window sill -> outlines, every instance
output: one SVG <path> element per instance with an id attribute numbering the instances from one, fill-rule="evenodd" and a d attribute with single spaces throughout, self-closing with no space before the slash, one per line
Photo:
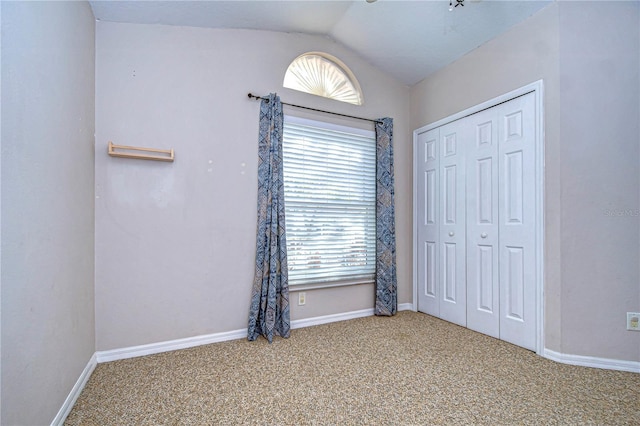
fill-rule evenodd
<path id="1" fill-rule="evenodd" d="M 290 293 L 310 290 L 340 287 L 358 285 L 371 284 L 375 284 L 375 279 L 363 279 L 359 280 L 355 280 L 332 282 L 323 282 L 307 284 L 289 285 L 289 291 Z"/>

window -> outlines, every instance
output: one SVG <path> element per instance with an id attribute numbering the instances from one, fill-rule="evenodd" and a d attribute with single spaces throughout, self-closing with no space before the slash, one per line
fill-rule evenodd
<path id="1" fill-rule="evenodd" d="M 309 284 L 339 285 L 373 280 L 375 271 L 376 146 L 374 132 L 286 116 L 284 121 L 283 142 L 283 164 L 289 281 L 290 286 Z"/>
<path id="2" fill-rule="evenodd" d="M 298 57 L 290 64 L 286 72 L 283 84 L 284 87 L 356 105 L 362 105 L 362 95 L 358 82 L 348 68 L 337 59 L 324 53 L 312 52 Z"/>

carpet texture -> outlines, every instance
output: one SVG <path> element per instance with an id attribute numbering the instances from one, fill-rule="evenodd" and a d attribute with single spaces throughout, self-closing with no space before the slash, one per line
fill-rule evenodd
<path id="1" fill-rule="evenodd" d="M 98 365 L 67 419 L 65 425 L 434 425 L 442 424 L 533 425 L 640 425 L 640 374 L 563 365 L 540 357 L 529 351 L 423 314 L 404 311 L 393 317 L 369 317 L 293 330 L 290 339 L 276 338 L 271 346 L 262 338 L 255 342 L 237 340 Z"/>

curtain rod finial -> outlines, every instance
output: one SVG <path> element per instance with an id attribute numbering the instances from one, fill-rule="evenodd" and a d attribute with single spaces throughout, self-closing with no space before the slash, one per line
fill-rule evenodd
<path id="1" fill-rule="evenodd" d="M 260 100 L 264 100 L 268 102 L 269 101 L 268 98 L 267 98 L 260 96 L 253 95 L 252 93 L 248 93 L 248 97 L 251 99 Z"/>

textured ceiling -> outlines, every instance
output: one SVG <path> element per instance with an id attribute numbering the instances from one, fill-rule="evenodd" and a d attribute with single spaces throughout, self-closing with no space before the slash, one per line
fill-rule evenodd
<path id="1" fill-rule="evenodd" d="M 371 4 L 364 1 L 250 1 L 239 0 L 235 1 L 90 1 L 96 19 L 105 21 L 219 28 L 238 28 L 307 33 L 327 36 L 355 51 L 370 63 L 408 85 L 412 85 L 523 20 L 547 5 L 550 1 L 516 1 L 466 0 L 463 7 L 456 7 L 450 13 L 448 0 L 426 1 L 381 0 Z"/>

